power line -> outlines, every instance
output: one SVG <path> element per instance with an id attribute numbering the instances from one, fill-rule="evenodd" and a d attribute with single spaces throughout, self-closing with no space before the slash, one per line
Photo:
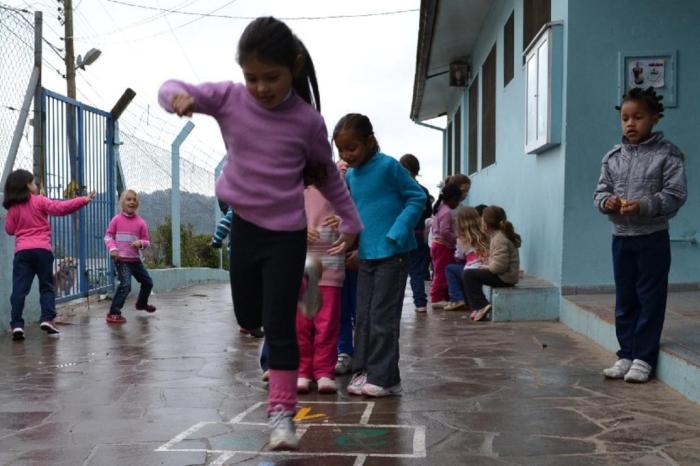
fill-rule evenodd
<path id="1" fill-rule="evenodd" d="M 144 5 L 140 5 L 120 0 L 106 0 L 112 3 L 138 8 L 177 14 L 204 17 L 208 17 L 232 19 L 251 20 L 258 18 L 254 16 L 242 16 L 215 14 L 213 13 L 190 12 L 179 10 L 166 9 Z M 406 9 L 404 10 L 396 10 L 370 13 L 352 14 L 336 15 L 314 16 L 282 17 L 278 18 L 285 21 L 306 20 L 346 19 L 347 18 L 357 18 L 394 15 L 412 12 L 418 12 L 420 9 Z"/>

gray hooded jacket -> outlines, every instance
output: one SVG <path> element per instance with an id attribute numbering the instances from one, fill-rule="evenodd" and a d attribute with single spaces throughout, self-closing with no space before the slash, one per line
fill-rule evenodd
<path id="1" fill-rule="evenodd" d="M 602 161 L 601 174 L 594 195 L 594 204 L 602 213 L 607 214 L 613 225 L 613 234 L 617 236 L 631 236 L 644 235 L 668 229 L 668 221 L 687 200 L 687 186 L 683 155 L 675 145 L 665 139 L 662 132 L 654 132 L 649 139 L 637 145 L 631 144 L 624 137 L 622 144 L 617 145 L 605 155 Z M 605 201 L 613 195 L 627 200 L 640 200 L 640 214 L 632 216 L 623 216 L 615 212 L 610 212 L 604 208 Z"/>

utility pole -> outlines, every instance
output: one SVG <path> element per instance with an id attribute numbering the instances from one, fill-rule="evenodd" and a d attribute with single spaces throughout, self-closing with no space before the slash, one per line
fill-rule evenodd
<path id="1" fill-rule="evenodd" d="M 72 0 L 63 0 L 64 6 L 64 22 L 65 57 L 66 77 L 67 87 L 67 96 L 72 99 L 76 98 L 75 65 L 74 42 L 73 38 L 74 34 L 73 27 L 73 15 Z"/>

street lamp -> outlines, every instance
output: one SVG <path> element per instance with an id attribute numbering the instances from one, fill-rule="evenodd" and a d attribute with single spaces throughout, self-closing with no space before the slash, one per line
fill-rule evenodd
<path id="1" fill-rule="evenodd" d="M 84 67 L 94 63 L 98 59 L 101 54 L 101 50 L 94 48 L 90 48 L 85 55 L 83 59 L 79 54 L 76 60 L 76 69 L 79 68 L 83 70 L 86 68 Z"/>

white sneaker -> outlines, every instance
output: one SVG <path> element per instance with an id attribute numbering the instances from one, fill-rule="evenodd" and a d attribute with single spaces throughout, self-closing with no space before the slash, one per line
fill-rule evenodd
<path id="1" fill-rule="evenodd" d="M 431 303 L 432 308 L 444 308 L 447 304 L 448 306 L 448 301 L 437 301 L 439 302 L 435 302 Z"/>
<path id="2" fill-rule="evenodd" d="M 340 375 L 346 374 L 350 372 L 352 368 L 352 357 L 345 353 L 339 353 L 337 361 L 335 367 L 335 374 Z"/>
<path id="3" fill-rule="evenodd" d="M 23 328 L 19 327 L 14 327 L 11 332 L 13 341 L 20 341 L 25 339 L 25 334 Z"/>
<path id="4" fill-rule="evenodd" d="M 636 383 L 646 383 L 649 379 L 650 374 L 652 369 L 651 365 L 644 361 L 639 359 L 634 359 L 630 368 L 627 372 L 624 377 L 625 382 Z"/>
<path id="5" fill-rule="evenodd" d="M 335 380 L 328 377 L 320 377 L 317 381 L 318 388 L 318 392 L 322 394 L 335 394 L 337 391 L 337 386 Z"/>
<path id="6" fill-rule="evenodd" d="M 361 396 L 363 393 L 363 386 L 365 385 L 367 376 L 365 372 L 361 372 L 354 375 L 351 380 L 347 387 L 348 394 Z"/>
<path id="7" fill-rule="evenodd" d="M 423 306 L 419 307 L 416 307 L 415 310 L 416 313 L 426 313 L 427 311 L 427 307 Z"/>
<path id="8" fill-rule="evenodd" d="M 603 373 L 606 378 L 617 379 L 622 379 L 629 370 L 632 365 L 632 361 L 628 359 L 618 359 L 612 366 L 603 370 Z"/>
<path id="9" fill-rule="evenodd" d="M 311 380 L 307 378 L 301 377 L 300 376 L 297 380 L 297 392 L 301 394 L 304 394 L 309 393 L 310 389 Z"/>
<path id="10" fill-rule="evenodd" d="M 396 395 L 400 395 L 402 391 L 402 388 L 400 383 L 394 386 L 385 388 L 380 386 L 368 383 L 365 383 L 362 390 L 362 393 L 367 396 L 374 397 L 383 397 Z"/>
<path id="11" fill-rule="evenodd" d="M 270 436 L 269 448 L 274 451 L 279 450 L 297 450 L 299 446 L 299 441 L 296 435 L 296 431 L 293 419 L 295 413 L 291 411 L 287 411 L 282 406 L 268 414 L 269 421 L 269 425 L 272 430 Z"/>

